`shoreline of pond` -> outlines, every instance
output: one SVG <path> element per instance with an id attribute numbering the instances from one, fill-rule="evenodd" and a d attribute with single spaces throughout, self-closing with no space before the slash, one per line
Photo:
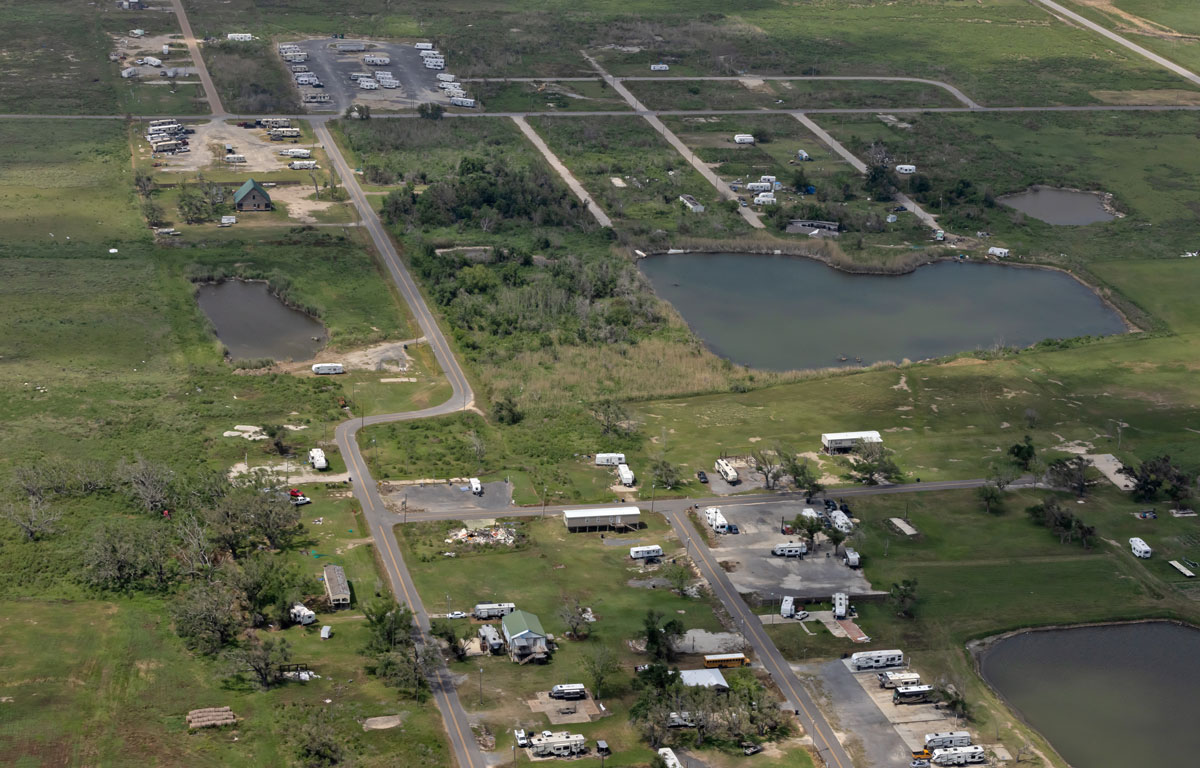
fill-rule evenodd
<path id="1" fill-rule="evenodd" d="M 231 276 L 213 279 L 209 278 L 191 281 L 193 287 L 192 295 L 197 307 L 205 317 L 208 327 L 214 338 L 222 347 L 224 361 L 229 364 L 262 362 L 269 359 L 272 366 L 284 362 L 305 362 L 316 359 L 322 349 L 329 344 L 331 335 L 329 329 L 321 318 L 300 306 L 278 291 L 269 279 Z M 264 291 L 264 295 L 277 302 L 279 306 L 300 316 L 319 327 L 321 332 L 318 336 L 308 335 L 307 339 L 318 346 L 302 360 L 297 360 L 294 356 L 283 359 L 278 355 L 263 355 L 256 357 L 238 357 L 234 355 L 227 340 L 222 340 L 215 323 L 201 303 L 201 293 L 204 288 L 216 289 L 225 284 L 238 284 L 246 286 L 262 285 Z"/>

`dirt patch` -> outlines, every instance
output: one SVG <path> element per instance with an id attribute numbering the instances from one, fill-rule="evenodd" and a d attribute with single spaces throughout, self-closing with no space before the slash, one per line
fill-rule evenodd
<path id="1" fill-rule="evenodd" d="M 289 217 L 303 223 L 318 223 L 317 219 L 313 214 L 327 209 L 336 204 L 331 201 L 319 201 L 311 199 L 313 191 L 310 187 L 299 185 L 277 186 L 271 193 L 273 203 L 286 205 Z"/>
<path id="2" fill-rule="evenodd" d="M 387 342 L 364 348 L 341 353 L 337 360 L 348 370 L 363 370 L 396 373 L 408 372 L 411 366 L 411 359 L 406 350 L 406 346 L 425 342 L 424 337 L 413 340 Z M 311 373 L 311 361 L 298 363 L 281 363 L 271 368 L 272 371 L 297 374 L 302 373 Z"/>
<path id="3" fill-rule="evenodd" d="M 901 373 L 899 382 L 891 387 L 891 389 L 899 391 L 912 392 L 907 382 L 906 374 Z"/>
<path id="4" fill-rule="evenodd" d="M 740 633 L 726 632 L 713 633 L 700 629 L 693 629 L 687 631 L 677 644 L 677 649 L 683 653 L 706 654 L 744 652 L 748 646 L 745 638 Z"/>
<path id="5" fill-rule="evenodd" d="M 347 551 L 363 545 L 371 544 L 374 540 L 369 537 L 346 541 L 344 546 L 336 548 L 335 553 L 339 555 L 343 554 Z"/>
<path id="6" fill-rule="evenodd" d="M 290 159 L 277 154 L 281 148 L 316 148 L 318 144 L 301 142 L 272 142 L 267 138 L 266 129 L 246 129 L 227 124 L 223 121 L 211 121 L 206 123 L 190 125 L 196 132 L 188 137 L 191 152 L 158 158 L 164 171 L 195 171 L 210 167 L 249 172 L 265 172 L 285 170 Z M 223 162 L 226 144 L 232 145 L 236 154 L 244 156 L 247 162 L 234 165 Z M 144 141 L 138 141 L 138 151 L 149 157 L 149 148 Z M 271 191 L 273 197 L 277 192 L 277 188 Z"/>
<path id="7" fill-rule="evenodd" d="M 227 474 L 230 480 L 234 480 L 251 472 L 257 475 L 271 475 L 281 478 L 286 477 L 289 484 L 293 485 L 313 483 L 340 483 L 349 481 L 349 473 L 339 473 L 319 472 L 301 464 L 281 462 L 277 464 L 267 464 L 250 467 L 244 462 L 237 462 L 230 469 Z"/>
<path id="8" fill-rule="evenodd" d="M 365 719 L 362 724 L 364 731 L 381 730 L 393 728 L 402 724 L 408 713 L 402 713 L 398 715 L 382 716 L 369 718 Z"/>
<path id="9" fill-rule="evenodd" d="M 954 367 L 978 365 L 986 364 L 987 361 L 975 358 L 963 357 L 942 364 L 943 367 Z"/>

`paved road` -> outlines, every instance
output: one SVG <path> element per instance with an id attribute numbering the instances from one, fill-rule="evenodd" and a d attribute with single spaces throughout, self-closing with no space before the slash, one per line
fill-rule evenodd
<path id="1" fill-rule="evenodd" d="M 199 46 L 191 27 L 181 0 L 170 0 L 192 59 L 205 91 L 207 100 L 210 106 L 210 113 L 215 117 L 223 117 L 226 113 L 200 51 Z"/>
<path id="2" fill-rule="evenodd" d="M 729 200 L 737 200 L 738 196 L 704 163 L 660 120 L 656 113 L 649 110 L 617 79 L 607 73 L 596 60 L 581 50 L 581 54 L 625 101 L 653 127 L 715 188 L 722 198 Z M 743 217 L 754 229 L 765 229 L 764 225 L 755 211 L 748 207 L 739 207 L 739 211 Z"/>
<path id="3" fill-rule="evenodd" d="M 1200 86 L 1200 76 L 1185 68 L 1136 44 L 1125 38 L 1051 0 L 1034 0 L 1038 3 L 1055 13 L 1068 18 L 1159 65 L 1185 78 L 1195 84 Z"/>
<path id="4" fill-rule="evenodd" d="M 527 122 L 524 116 L 513 116 L 512 119 L 523 133 L 541 153 L 550 166 L 556 171 L 567 185 L 584 204 L 600 226 L 605 227 L 612 227 L 612 220 L 600 207 L 570 171 L 552 151 L 542 138 Z"/>

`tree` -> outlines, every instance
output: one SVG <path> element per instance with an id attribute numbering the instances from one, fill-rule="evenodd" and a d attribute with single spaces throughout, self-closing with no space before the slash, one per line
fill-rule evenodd
<path id="1" fill-rule="evenodd" d="M 796 488 L 804 491 L 810 496 L 818 494 L 825 489 L 818 479 L 816 473 L 807 459 L 801 460 L 793 450 L 781 445 L 776 448 L 777 453 L 781 458 L 782 469 L 784 473 L 792 478 L 793 483 Z"/>
<path id="2" fill-rule="evenodd" d="M 204 654 L 214 654 L 235 637 L 238 629 L 236 595 L 224 585 L 202 581 L 183 594 L 176 603 L 172 612 L 176 632 L 190 648 Z"/>
<path id="3" fill-rule="evenodd" d="M 280 550 L 286 548 L 301 528 L 299 508 L 291 503 L 290 499 L 284 498 L 278 494 L 260 494 L 260 498 L 252 511 L 250 521 L 251 530 L 264 538 L 272 549 Z"/>
<path id="4" fill-rule="evenodd" d="M 791 185 L 794 191 L 798 193 L 804 193 L 809 184 L 808 180 L 803 167 L 797 166 L 792 173 Z"/>
<path id="5" fill-rule="evenodd" d="M 798 522 L 798 527 L 804 531 L 809 541 L 809 548 L 810 552 L 816 552 L 816 536 L 824 530 L 824 526 L 821 520 L 816 517 L 801 517 Z"/>
<path id="6" fill-rule="evenodd" d="M 916 592 L 918 584 L 917 579 L 905 579 L 899 583 L 893 583 L 890 593 L 890 599 L 896 608 L 898 616 L 913 618 L 913 608 L 917 599 Z"/>
<path id="7" fill-rule="evenodd" d="M 1081 498 L 1085 495 L 1090 484 L 1087 471 L 1092 465 L 1092 461 L 1081 455 L 1076 455 L 1069 458 L 1058 459 L 1050 463 L 1048 470 L 1050 479 L 1053 484 L 1070 490 Z"/>
<path id="8" fill-rule="evenodd" d="M 263 432 L 272 440 L 272 445 L 280 456 L 284 456 L 288 454 L 290 450 L 285 441 L 288 431 L 285 426 L 276 424 L 270 424 L 263 427 Z"/>
<path id="9" fill-rule="evenodd" d="M 177 529 L 179 540 L 177 557 L 184 575 L 188 577 L 211 577 L 215 563 L 216 548 L 210 535 L 208 522 L 193 513 L 187 513 L 177 518 Z"/>
<path id="10" fill-rule="evenodd" d="M 580 639 L 587 636 L 589 625 L 584 613 L 584 608 L 577 596 L 566 596 L 557 613 L 559 619 L 567 626 L 568 632 L 573 638 Z"/>
<path id="11" fill-rule="evenodd" d="M 423 103 L 418 106 L 417 111 L 420 118 L 432 120 L 440 120 L 444 114 L 445 110 L 442 105 L 434 103 Z"/>
<path id="12" fill-rule="evenodd" d="M 584 671 L 590 682 L 595 698 L 602 698 L 606 684 L 620 669 L 617 657 L 607 645 L 600 644 L 592 647 L 589 653 L 585 654 L 582 660 Z"/>
<path id="13" fill-rule="evenodd" d="M 781 467 L 779 457 L 774 451 L 763 449 L 755 449 L 750 453 L 755 465 L 755 471 L 763 477 L 765 490 L 773 490 L 776 482 L 783 473 Z"/>
<path id="14" fill-rule="evenodd" d="M 946 705 L 946 709 L 957 717 L 961 717 L 965 721 L 969 721 L 971 717 L 970 707 L 964 695 L 959 692 L 956 688 L 948 686 L 939 686 L 935 692 L 936 697 Z"/>
<path id="15" fill-rule="evenodd" d="M 681 563 L 672 563 L 661 571 L 661 576 L 669 582 L 672 589 L 682 596 L 685 596 L 685 590 L 689 586 L 693 579 L 693 573 L 687 566 Z"/>
<path id="16" fill-rule="evenodd" d="M 163 208 L 153 200 L 146 199 L 141 205 L 141 211 L 148 224 L 153 227 L 158 227 L 162 226 L 166 223 L 165 212 Z"/>
<path id="17" fill-rule="evenodd" d="M 1000 463 L 992 465 L 989 477 L 991 481 L 1000 491 L 1004 491 L 1007 487 L 1018 478 L 1018 471 L 1014 466 Z"/>
<path id="18" fill-rule="evenodd" d="M 470 443 L 478 465 L 482 468 L 487 451 L 487 447 L 484 440 L 477 430 L 472 429 L 467 432 L 467 438 Z"/>
<path id="19" fill-rule="evenodd" d="M 63 513 L 59 508 L 51 506 L 41 497 L 30 496 L 26 504 L 5 504 L 0 511 L 0 518 L 7 520 L 21 530 L 27 541 L 35 541 L 52 532 L 56 524 L 61 518 Z"/>
<path id="20" fill-rule="evenodd" d="M 142 562 L 137 534 L 129 524 L 115 520 L 109 520 L 104 523 L 93 536 L 84 553 L 84 567 L 87 580 L 97 587 L 118 592 L 131 587 L 142 577 Z"/>
<path id="21" fill-rule="evenodd" d="M 146 512 L 158 513 L 167 508 L 169 495 L 173 474 L 169 467 L 161 463 L 148 461 L 139 455 L 133 464 L 123 463 L 118 469 L 118 474 L 126 487 L 128 495 L 142 506 Z"/>
<path id="22" fill-rule="evenodd" d="M 1142 462 L 1137 468 L 1122 466 L 1120 473 L 1130 478 L 1135 483 L 1131 492 L 1134 499 L 1141 501 L 1152 501 L 1158 498 L 1160 491 L 1165 490 L 1167 496 L 1173 501 L 1181 501 L 1190 496 L 1192 479 L 1172 462 L 1169 455 L 1163 455 Z"/>
<path id="23" fill-rule="evenodd" d="M 682 482 L 681 474 L 678 468 L 666 461 L 665 458 L 659 457 L 652 462 L 651 467 L 651 472 L 656 486 L 664 489 L 671 490 L 677 488 Z"/>
<path id="24" fill-rule="evenodd" d="M 229 561 L 223 568 L 230 574 L 228 581 L 242 593 L 252 626 L 259 627 L 269 623 L 283 624 L 288 620 L 290 608 L 299 598 L 305 585 L 305 577 L 294 567 L 281 566 L 276 558 L 265 552 L 256 552 L 236 565 Z"/>
<path id="25" fill-rule="evenodd" d="M 836 557 L 840 545 L 847 539 L 847 534 L 843 531 L 837 528 L 830 528 L 826 534 L 827 537 L 834 546 L 835 547 L 834 554 Z"/>
<path id="26" fill-rule="evenodd" d="M 399 649 L 413 646 L 413 616 L 408 607 L 399 605 L 389 598 L 379 597 L 367 604 L 363 610 L 370 632 L 367 648 L 368 652 L 387 653 Z"/>
<path id="27" fill-rule="evenodd" d="M 1026 434 L 1022 442 L 1013 445 L 1008 449 L 1008 453 L 1023 470 L 1029 471 L 1036 456 L 1036 450 L 1034 446 L 1030 435 Z"/>
<path id="28" fill-rule="evenodd" d="M 675 645 L 685 632 L 682 622 L 677 617 L 663 623 L 664 614 L 652 609 L 647 611 L 643 621 L 642 635 L 646 643 L 646 649 L 651 658 L 657 661 L 673 661 L 676 655 Z"/>
<path id="29" fill-rule="evenodd" d="M 204 511 L 207 535 L 216 549 L 224 551 L 235 561 L 250 544 L 250 537 L 254 524 L 255 507 L 265 501 L 266 494 L 258 492 L 262 490 L 271 490 L 266 485 L 260 488 L 252 487 L 240 489 L 222 499 L 212 507 Z"/>
<path id="30" fill-rule="evenodd" d="M 431 622 L 430 633 L 433 637 L 443 640 L 447 645 L 457 660 L 461 661 L 466 655 L 467 650 L 464 643 L 460 642 L 459 635 L 453 623 L 443 619 L 436 619 Z"/>
<path id="31" fill-rule="evenodd" d="M 998 513 L 1003 511 L 1003 493 L 1000 487 L 996 484 L 992 482 L 988 482 L 976 488 L 976 495 L 984 506 L 986 512 L 990 514 L 994 511 Z"/>
<path id="32" fill-rule="evenodd" d="M 134 174 L 134 185 L 138 193 L 145 197 L 149 196 L 154 187 L 154 182 L 152 173 L 143 168 L 137 168 Z"/>
<path id="33" fill-rule="evenodd" d="M 301 726 L 295 737 L 297 756 L 301 764 L 307 768 L 326 768 L 337 765 L 345 759 L 345 751 L 342 742 L 332 723 L 331 708 L 319 709 L 314 708 L 308 718 Z"/>
<path id="34" fill-rule="evenodd" d="M 887 482 L 898 482 L 902 477 L 902 473 L 893 458 L 894 453 L 877 442 L 861 443 L 856 452 L 858 460 L 853 466 L 850 473 L 852 478 L 868 485 L 878 485 L 881 480 Z"/>
<path id="35" fill-rule="evenodd" d="M 623 435 L 628 433 L 629 414 L 624 405 L 612 399 L 606 399 L 590 405 L 589 410 L 594 418 L 599 422 L 603 435 Z"/>
<path id="36" fill-rule="evenodd" d="M 512 394 L 507 393 L 493 403 L 492 414 L 496 421 L 505 425 L 514 425 L 520 422 L 524 416 L 523 412 L 519 408 Z"/>
<path id="37" fill-rule="evenodd" d="M 177 207 L 180 215 L 186 223 L 191 224 L 201 223 L 208 220 L 212 217 L 212 211 L 208 201 L 200 191 L 191 186 L 182 185 L 177 199 Z"/>
<path id="38" fill-rule="evenodd" d="M 277 639 L 270 637 L 260 639 L 256 635 L 241 646 L 230 653 L 230 657 L 238 667 L 249 670 L 253 673 L 262 689 L 268 689 L 279 679 L 281 666 L 290 660 L 291 654 L 286 638 Z"/>

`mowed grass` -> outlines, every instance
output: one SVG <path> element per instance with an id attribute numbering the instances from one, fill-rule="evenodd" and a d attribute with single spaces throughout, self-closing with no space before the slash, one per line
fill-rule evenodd
<path id="1" fill-rule="evenodd" d="M 1090 269 L 1108 284 L 1115 286 L 1137 306 L 1156 315 L 1175 333 L 1193 333 L 1200 329 L 1200 308 L 1194 300 L 1194 292 L 1200 284 L 1200 263 L 1192 259 L 1161 259 L 1153 260 L 1096 262 Z"/>
<path id="2" fill-rule="evenodd" d="M 121 121 L 0 120 L 0 223 L 6 244 L 35 242 L 55 247 L 85 244 L 96 245 L 148 239 L 133 193 L 126 129 Z"/>
<path id="3" fill-rule="evenodd" d="M 789 80 L 759 80 L 749 77 L 742 80 L 708 81 L 638 80 L 624 83 L 647 108 L 659 110 L 794 109 L 919 107 L 960 106 L 960 102 L 944 89 L 923 83 L 899 82 Z"/>
<path id="4" fill-rule="evenodd" d="M 571 731 L 608 741 L 615 753 L 606 765 L 639 765 L 652 755 L 626 720 L 633 698 L 630 682 L 635 664 L 645 663 L 645 656 L 632 652 L 625 641 L 635 638 L 647 610 L 657 610 L 668 619 L 678 618 L 688 627 L 720 632 L 722 628 L 707 599 L 682 598 L 664 587 L 653 589 L 628 586 L 628 580 L 654 576 L 641 573 L 628 557 L 628 548 L 639 541 L 662 544 L 669 557 L 682 553 L 670 528 L 660 516 L 642 515 L 648 528 L 632 534 L 567 533 L 560 516 L 517 522 L 517 529 L 530 537 L 526 549 L 461 553 L 455 558 L 442 557 L 441 552 L 454 548 L 442 541 L 448 529 L 462 525 L 447 523 L 412 523 L 395 527 L 425 608 L 432 613 L 470 609 L 478 602 L 515 602 L 518 608 L 537 614 L 546 632 L 558 637 L 558 648 L 549 664 L 515 665 L 504 656 L 472 658 L 451 664 L 451 671 L 461 676 L 459 690 L 464 707 L 481 715 L 498 739 L 498 749 L 505 754 L 512 746 L 511 728 L 541 729 L 551 727 L 543 714 L 532 712 L 524 702 L 557 683 L 587 681 L 582 661 L 594 646 L 605 645 L 619 658 L 622 667 L 602 700 L 612 714 L 592 723 L 570 726 Z M 588 640 L 575 641 L 564 638 L 566 628 L 556 614 L 567 595 L 577 597 L 597 615 Z M 699 657 L 686 657 L 679 665 L 684 668 L 699 667 Z M 482 707 L 480 700 L 480 668 L 482 672 Z M 465 622 L 455 621 L 456 628 L 465 629 Z"/>

